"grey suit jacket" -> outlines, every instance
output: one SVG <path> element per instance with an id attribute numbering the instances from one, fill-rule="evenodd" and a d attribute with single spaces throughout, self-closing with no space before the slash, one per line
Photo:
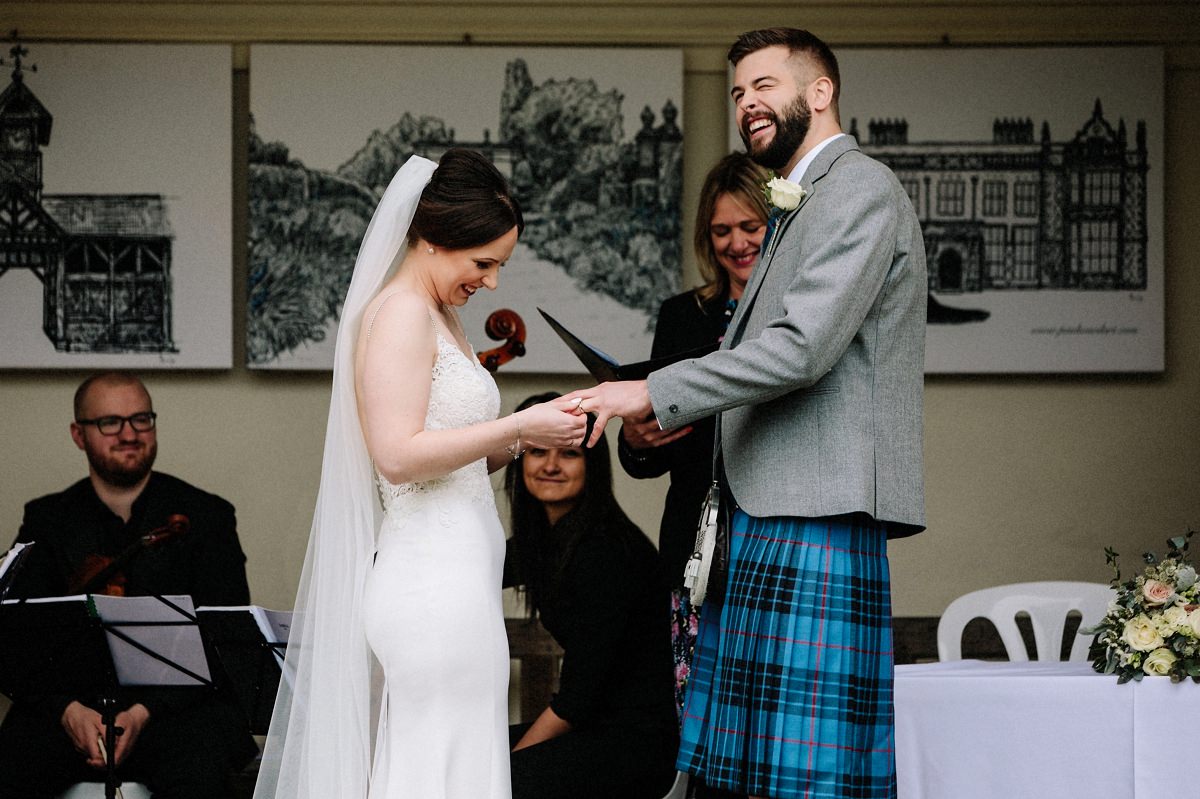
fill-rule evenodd
<path id="1" fill-rule="evenodd" d="M 889 524 L 890 535 L 908 535 L 924 528 L 922 433 L 924 336 L 927 295 L 926 263 L 921 230 L 907 195 L 890 170 L 862 153 L 852 137 L 844 136 L 824 147 L 800 181 L 807 193 L 798 208 L 781 218 L 755 269 L 720 350 L 702 358 L 677 363 L 649 375 L 648 384 L 655 414 L 664 428 L 674 428 L 718 412 L 718 444 L 729 486 L 738 504 L 751 516 L 818 517 L 863 512 Z"/>

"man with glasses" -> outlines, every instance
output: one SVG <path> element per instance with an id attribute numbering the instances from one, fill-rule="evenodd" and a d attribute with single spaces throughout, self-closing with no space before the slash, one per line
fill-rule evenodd
<path id="1" fill-rule="evenodd" d="M 148 390 L 135 375 L 110 371 L 85 379 L 75 394 L 71 439 L 87 456 L 88 476 L 61 492 L 28 502 L 17 541 L 35 543 L 14 582 L 9 598 L 59 596 L 87 592 L 138 595 L 190 594 L 196 605 L 244 605 L 250 602 L 243 555 L 238 539 L 234 509 L 229 502 L 152 468 L 157 454 L 157 419 Z M 235 707 L 203 689 L 122 689 L 116 726 L 123 728 L 114 752 L 122 779 L 145 783 L 156 796 L 209 798 L 233 796 L 228 774 L 255 752 L 246 724 Z M 0 797 L 52 798 L 74 782 L 104 778 L 98 737 L 103 728 L 94 697 L 49 695 L 16 702 L 0 728 Z M 164 528 L 173 516 L 186 516 L 187 524 L 160 544 L 139 551 L 100 585 L 87 585 L 87 564 L 117 558 L 146 534 Z"/>

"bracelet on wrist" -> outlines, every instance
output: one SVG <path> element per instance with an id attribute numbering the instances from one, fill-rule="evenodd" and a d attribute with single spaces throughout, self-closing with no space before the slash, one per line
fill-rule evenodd
<path id="1" fill-rule="evenodd" d="M 514 444 L 505 447 L 505 451 L 509 454 L 512 461 L 519 459 L 524 452 L 521 448 L 520 433 L 521 433 L 519 417 L 517 413 L 513 413 L 513 417 L 516 425 L 516 434 Z"/>

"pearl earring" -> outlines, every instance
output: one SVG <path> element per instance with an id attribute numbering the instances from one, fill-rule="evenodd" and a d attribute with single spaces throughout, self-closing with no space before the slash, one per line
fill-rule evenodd
<path id="1" fill-rule="evenodd" d="M 427 251 L 430 255 L 435 253 L 435 249 L 433 247 L 429 247 L 428 246 Z"/>

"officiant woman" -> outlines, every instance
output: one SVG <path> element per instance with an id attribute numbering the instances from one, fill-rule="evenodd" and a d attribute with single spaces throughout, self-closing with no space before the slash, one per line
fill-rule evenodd
<path id="1" fill-rule="evenodd" d="M 767 210 L 763 187 L 772 175 L 741 152 L 725 156 L 709 172 L 703 184 L 695 221 L 694 250 L 704 285 L 665 300 L 658 315 L 651 356 L 655 358 L 688 351 L 720 342 L 746 286 L 766 232 Z M 677 707 L 681 710 L 699 621 L 683 589 L 683 569 L 692 552 L 701 505 L 712 478 L 714 420 L 711 416 L 676 431 L 663 431 L 656 421 L 623 424 L 617 448 L 622 467 L 633 478 L 653 478 L 669 473 L 670 482 L 660 526 L 659 547 L 671 594 L 673 648 Z"/>

